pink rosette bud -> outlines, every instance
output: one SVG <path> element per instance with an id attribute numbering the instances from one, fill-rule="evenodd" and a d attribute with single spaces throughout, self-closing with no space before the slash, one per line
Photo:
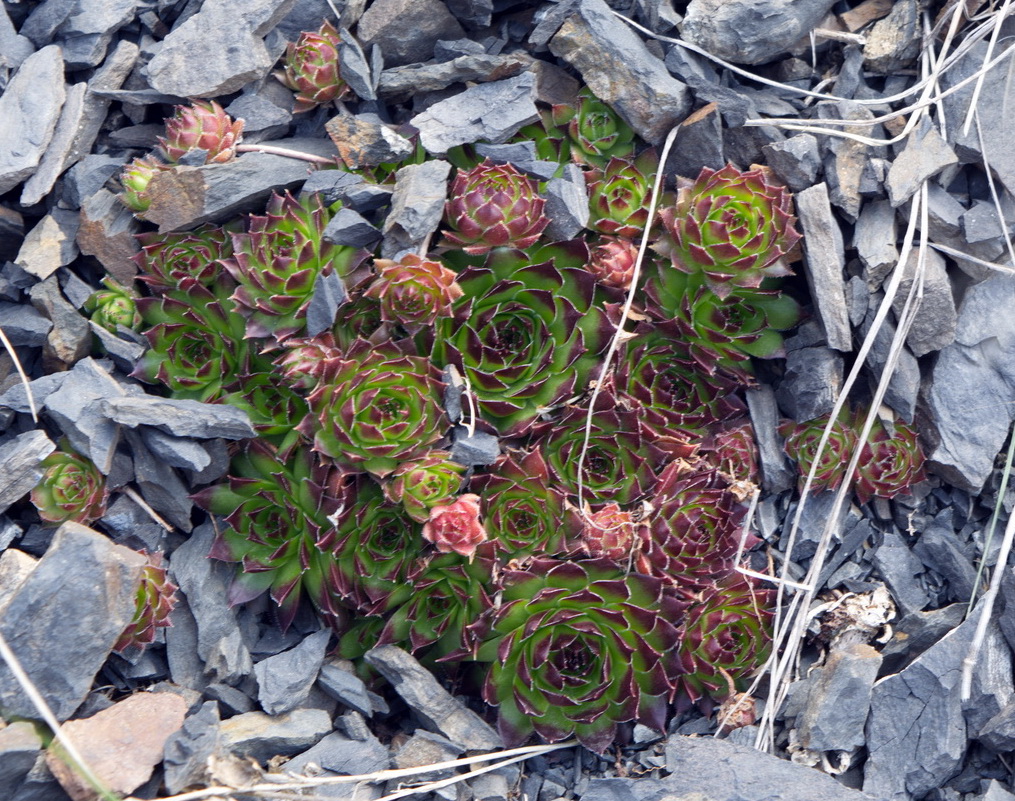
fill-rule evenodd
<path id="1" fill-rule="evenodd" d="M 471 559 L 475 553 L 477 546 L 489 539 L 486 530 L 480 520 L 480 497 L 474 494 L 464 494 L 450 504 L 434 506 L 431 510 L 429 520 L 423 525 L 422 534 L 425 540 L 434 544 L 438 551 L 445 553 L 454 552 Z"/>

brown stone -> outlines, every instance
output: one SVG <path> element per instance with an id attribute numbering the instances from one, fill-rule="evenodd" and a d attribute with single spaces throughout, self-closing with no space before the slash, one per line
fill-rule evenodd
<path id="1" fill-rule="evenodd" d="M 149 779 L 155 767 L 162 761 L 165 744 L 169 737 L 182 727 L 188 706 L 181 696 L 170 693 L 137 693 L 86 719 L 70 721 L 64 724 L 63 730 L 97 778 L 115 792 L 130 793 Z M 47 764 L 65 791 L 76 801 L 94 801 L 98 797 L 54 741 L 46 755 Z"/>
<path id="2" fill-rule="evenodd" d="M 76 241 L 82 253 L 94 256 L 117 281 L 126 285 L 130 284 L 137 272 L 137 267 L 131 258 L 141 250 L 134 235 L 140 231 L 140 224 L 134 216 L 118 199 L 113 193 L 102 188 L 84 202 L 81 209 L 80 224 Z"/>
<path id="3" fill-rule="evenodd" d="M 845 29 L 854 33 L 865 27 L 872 22 L 882 18 L 891 11 L 894 0 L 865 0 L 857 6 L 839 15 L 839 19 Z"/>
<path id="4" fill-rule="evenodd" d="M 325 126 L 343 161 L 349 169 L 356 169 L 362 166 L 375 166 L 386 162 L 399 161 L 413 153 L 412 142 L 381 122 L 358 116 L 340 115 L 328 121 Z"/>

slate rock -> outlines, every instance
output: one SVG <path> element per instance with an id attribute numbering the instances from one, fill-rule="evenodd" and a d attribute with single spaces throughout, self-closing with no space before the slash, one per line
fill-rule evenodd
<path id="1" fill-rule="evenodd" d="M 500 449 L 497 437 L 486 432 L 478 431 L 470 435 L 464 426 L 457 426 L 454 431 L 454 437 L 451 450 L 451 459 L 457 463 L 469 466 L 494 464 L 500 456 Z"/>
<path id="2" fill-rule="evenodd" d="M 237 621 L 237 611 L 228 605 L 228 588 L 234 571 L 234 567 L 207 558 L 216 534 L 214 528 L 209 522 L 195 528 L 191 536 L 173 552 L 169 570 L 171 578 L 184 596 L 197 626 L 197 654 L 204 663 L 205 674 L 220 682 L 236 683 L 251 673 L 252 661 Z"/>
<path id="3" fill-rule="evenodd" d="M 332 731 L 331 717 L 325 710 L 311 708 L 301 708 L 279 716 L 271 716 L 257 711 L 235 716 L 219 724 L 222 745 L 238 756 L 248 756 L 263 764 L 277 756 L 294 756 L 316 744 Z"/>
<path id="4" fill-rule="evenodd" d="M 844 352 L 852 351 L 852 338 L 845 299 L 843 274 L 844 250 L 840 228 L 832 213 L 826 185 L 822 183 L 797 193 L 794 198 L 801 231 L 804 235 L 805 272 L 817 313 L 825 332 L 829 347 Z"/>
<path id="5" fill-rule="evenodd" d="M 780 406 L 789 416 L 798 421 L 812 420 L 828 414 L 832 409 L 842 385 L 843 363 L 841 355 L 828 348 L 817 346 L 792 350 L 787 353 L 785 374 L 776 394 Z"/>
<path id="6" fill-rule="evenodd" d="M 745 392 L 747 403 L 759 450 L 762 485 L 767 492 L 774 493 L 781 492 L 795 485 L 796 479 L 796 472 L 789 462 L 782 448 L 781 439 L 777 433 L 780 417 L 773 389 L 766 383 Z"/>
<path id="7" fill-rule="evenodd" d="M 895 410 L 906 421 L 911 423 L 914 418 L 916 405 L 921 386 L 920 368 L 915 357 L 908 349 L 903 349 L 900 353 L 885 396 L 885 403 Z M 871 372 L 869 379 L 872 384 L 876 383 L 886 364 L 896 332 L 895 321 L 890 317 L 885 319 L 875 338 L 868 356 L 868 362 Z M 873 323 L 876 312 L 876 304 L 880 301 L 881 293 L 870 296 L 870 307 L 859 331 L 860 336 L 866 337 Z"/>
<path id="8" fill-rule="evenodd" d="M 481 52 L 473 54 L 465 54 L 433 64 L 415 64 L 385 69 L 379 76 L 377 92 L 381 97 L 392 100 L 406 98 L 425 91 L 440 91 L 456 83 L 497 81 L 517 75 L 531 68 L 533 64 L 533 58 L 523 53 L 515 53 L 495 55 L 483 52 L 482 47 L 475 43 Z"/>
<path id="9" fill-rule="evenodd" d="M 145 502 L 170 523 L 187 533 L 192 529 L 191 518 L 193 506 L 188 489 L 176 471 L 165 461 L 154 456 L 145 445 L 139 433 L 133 429 L 122 432 L 130 450 L 133 463 L 133 480 L 137 485 Z"/>
<path id="10" fill-rule="evenodd" d="M 114 792 L 127 794 L 139 787 L 150 778 L 156 765 L 162 761 L 167 738 L 182 727 L 188 705 L 180 695 L 166 692 L 154 693 L 143 692 L 134 694 L 87 718 L 69 721 L 63 725 L 63 732 L 78 749 L 82 757 L 100 780 Z M 79 801 L 93 798 L 93 790 L 75 767 L 69 764 L 59 752 L 50 749 L 47 755 L 49 767 L 68 794 Z"/>
<path id="11" fill-rule="evenodd" d="M 958 157 L 930 120 L 926 118 L 909 134 L 905 147 L 893 161 L 887 177 L 886 187 L 892 207 L 898 207 L 913 196 L 925 180 L 932 178 L 947 167 L 958 163 Z"/>
<path id="12" fill-rule="evenodd" d="M 69 375 L 66 371 L 42 376 L 29 382 L 31 393 L 37 409 L 41 409 L 50 395 L 58 390 Z M 24 384 L 20 382 L 14 385 L 0 396 L 0 408 L 5 408 L 24 413 L 29 413 L 31 408 L 29 404 Z M 0 320 L 0 325 L 5 324 Z"/>
<path id="13" fill-rule="evenodd" d="M 144 70 L 153 89 L 167 94 L 191 98 L 215 97 L 237 91 L 250 82 L 263 78 L 274 65 L 278 55 L 270 53 L 262 38 L 292 9 L 296 0 L 259 0 L 238 3 L 231 0 L 216 0 L 202 4 L 200 11 L 176 26 L 162 42 L 160 48 Z"/>
<path id="14" fill-rule="evenodd" d="M 680 123 L 680 130 L 666 165 L 666 172 L 695 179 L 704 166 L 719 171 L 726 163 L 722 133 L 722 121 L 718 104 L 712 102 L 696 110 Z"/>
<path id="15" fill-rule="evenodd" d="M 334 661 L 329 660 L 323 663 L 317 678 L 318 685 L 332 697 L 368 718 L 374 714 L 374 708 L 371 700 L 371 696 L 362 680 L 352 672 Z"/>
<path id="16" fill-rule="evenodd" d="M 374 166 L 386 162 L 399 162 L 413 153 L 413 143 L 373 115 L 363 114 L 359 115 L 337 115 L 326 123 L 325 128 L 338 150 L 339 156 L 351 171 L 363 166 Z"/>
<path id="17" fill-rule="evenodd" d="M 329 222 L 322 234 L 322 239 L 337 245 L 346 245 L 354 247 L 366 247 L 376 242 L 383 235 L 376 227 L 360 214 L 351 208 L 342 207 L 335 214 Z"/>
<path id="18" fill-rule="evenodd" d="M 90 154 L 77 163 L 67 171 L 63 184 L 62 199 L 68 207 L 78 209 L 85 200 L 99 191 L 108 180 L 119 173 L 125 163 L 123 157 L 94 154 Z"/>
<path id="19" fill-rule="evenodd" d="M 388 748 L 372 735 L 365 739 L 351 738 L 337 732 L 332 732 L 324 737 L 309 749 L 299 754 L 285 764 L 288 771 L 303 771 L 311 762 L 326 770 L 342 775 L 357 775 L 371 773 L 388 769 L 391 762 L 391 756 Z"/>
<path id="20" fill-rule="evenodd" d="M 0 797 L 11 798 L 35 763 L 42 747 L 42 741 L 34 726 L 29 721 L 16 721 L 0 729 Z"/>
<path id="21" fill-rule="evenodd" d="M 874 553 L 873 562 L 876 568 L 891 591 L 893 599 L 903 614 L 919 611 L 926 607 L 929 602 L 929 595 L 914 578 L 924 570 L 918 558 L 914 555 L 901 535 L 893 530 L 885 533 L 881 544 Z"/>
<path id="22" fill-rule="evenodd" d="M 877 290 L 898 262 L 899 257 L 896 213 L 887 200 L 876 200 L 864 205 L 854 228 L 853 245 L 864 268 L 866 281 L 871 292 Z"/>
<path id="23" fill-rule="evenodd" d="M 432 58 L 434 47 L 438 40 L 452 40 L 464 37 L 465 32 L 441 0 L 375 0 L 360 18 L 357 30 L 358 38 L 363 47 L 380 46 L 386 64 L 397 66 L 427 61 Z"/>
<path id="24" fill-rule="evenodd" d="M 37 309 L 29 305 L 0 302 L 0 325 L 9 342 L 16 347 L 42 347 L 52 326 L 52 322 L 42 315 Z"/>
<path id="25" fill-rule="evenodd" d="M 766 156 L 766 163 L 773 171 L 792 191 L 797 192 L 812 186 L 816 180 L 822 165 L 816 137 L 806 133 L 801 133 L 783 140 L 764 145 L 762 149 Z"/>
<path id="26" fill-rule="evenodd" d="M 991 779 L 986 790 L 978 801 L 1015 801 L 1015 795 L 1006 789 L 1000 782 L 995 779 Z"/>
<path id="27" fill-rule="evenodd" d="M 394 193 L 391 198 L 391 207 L 382 229 L 384 236 L 381 253 L 384 258 L 392 258 L 407 250 L 417 251 L 424 240 L 436 231 L 442 217 L 447 193 L 447 182 L 451 167 L 450 163 L 437 159 L 417 165 L 407 165 L 396 172 Z"/>
<path id="28" fill-rule="evenodd" d="M 111 397 L 99 404 L 103 414 L 111 420 L 129 427 L 144 425 L 155 427 L 175 436 L 205 439 L 221 438 L 234 440 L 254 437 L 256 434 L 244 410 L 224 404 L 202 403 L 194 400 L 162 398 L 146 395 L 131 397 Z"/>
<path id="29" fill-rule="evenodd" d="M 927 567 L 934 570 L 945 578 L 949 585 L 948 597 L 957 602 L 968 599 L 973 596 L 976 583 L 976 569 L 964 545 L 956 534 L 953 525 L 953 510 L 949 507 L 938 514 L 931 523 L 925 526 L 913 549 L 914 553 L 920 558 Z"/>
<path id="30" fill-rule="evenodd" d="M 948 276 L 944 257 L 934 249 L 928 248 L 924 258 L 924 271 L 922 285 L 922 300 L 906 339 L 906 344 L 916 357 L 920 357 L 945 347 L 954 341 L 957 317 L 951 283 Z M 916 279 L 916 271 L 920 260 L 918 251 L 913 248 L 906 263 L 901 267 L 904 271 L 897 295 L 893 301 L 893 309 L 900 318 L 908 295 Z"/>
<path id="31" fill-rule="evenodd" d="M 685 118 L 691 107 L 691 98 L 687 86 L 672 77 L 661 60 L 651 53 L 640 37 L 613 14 L 604 0 L 582 0 L 576 13 L 567 19 L 549 45 L 551 52 L 575 68 L 596 96 L 615 110 L 644 139 L 654 145 L 660 145 L 672 127 Z"/>
<path id="32" fill-rule="evenodd" d="M 142 440 L 149 451 L 156 457 L 171 467 L 200 471 L 207 467 L 211 462 L 211 456 L 198 440 L 174 436 L 158 429 L 140 425 L 139 430 Z"/>
<path id="33" fill-rule="evenodd" d="M 135 235 L 142 229 L 139 220 L 119 200 L 115 194 L 101 187 L 97 192 L 84 200 L 81 207 L 77 244 L 83 254 L 94 256 L 115 279 L 125 284 L 131 284 L 139 268 L 131 258 L 141 251 Z"/>
<path id="34" fill-rule="evenodd" d="M 978 622 L 979 606 L 971 616 L 899 673 L 887 677 L 874 686 L 867 729 L 868 758 L 864 768 L 863 792 L 889 799 L 918 797 L 944 784 L 959 772 L 971 737 L 976 735 L 987 721 L 1008 704 L 1012 696 L 1010 654 L 996 625 L 991 622 L 974 672 L 971 699 L 962 703 L 959 690 L 963 661 L 966 657 Z"/>
<path id="35" fill-rule="evenodd" d="M 182 592 L 177 592 L 177 603 L 172 615 L 173 625 L 165 630 L 166 656 L 171 679 L 177 686 L 200 691 L 212 682 L 204 673 L 204 662 L 198 654 L 198 629 L 196 621 L 185 596 Z"/>
<path id="36" fill-rule="evenodd" d="M 394 766 L 400 769 L 425 766 L 458 759 L 463 753 L 463 746 L 437 734 L 423 730 L 417 730 L 394 755 Z M 452 767 L 439 771 L 433 771 L 423 774 L 417 780 L 428 782 L 446 778 L 456 772 Z"/>
<path id="37" fill-rule="evenodd" d="M 219 751 L 219 717 L 216 702 L 207 700 L 196 712 L 187 716 L 181 727 L 166 740 L 164 751 L 164 780 L 169 793 L 179 793 L 189 786 L 208 783 L 209 777 L 208 759 Z"/>
<path id="38" fill-rule="evenodd" d="M 552 178 L 546 184 L 544 211 L 550 221 L 544 233 L 550 241 L 566 241 L 578 236 L 588 223 L 590 212 L 588 192 L 583 173 L 577 165 L 569 164 L 564 167 L 564 176 Z"/>
<path id="39" fill-rule="evenodd" d="M 309 635 L 296 647 L 258 662 L 253 668 L 259 687 L 258 700 L 266 713 L 276 715 L 291 711 L 306 700 L 322 665 L 331 634 L 330 630 L 322 630 Z"/>
<path id="40" fill-rule="evenodd" d="M 92 334 L 119 370 L 125 374 L 129 375 L 135 367 L 137 362 L 147 350 L 146 346 L 133 341 L 129 341 L 109 331 L 95 322 L 90 320 L 88 324 Z"/>
<path id="41" fill-rule="evenodd" d="M 940 640 L 950 631 L 960 624 L 965 617 L 967 603 L 956 603 L 934 610 L 912 612 L 901 617 L 893 626 L 893 638 L 880 650 L 884 659 L 882 673 L 886 674 L 899 672 L 902 668 Z"/>
<path id="42" fill-rule="evenodd" d="M 386 645 L 373 648 L 365 654 L 365 660 L 381 674 L 414 711 L 427 729 L 443 735 L 471 750 L 492 750 L 501 748 L 503 744 L 498 734 L 476 714 L 450 695 L 425 668 L 420 665 L 410 654 L 392 645 Z"/>
<path id="43" fill-rule="evenodd" d="M 343 280 L 337 271 L 326 275 L 320 274 L 315 281 L 313 294 L 307 308 L 306 319 L 307 335 L 313 337 L 329 329 L 334 325 L 339 307 L 348 300 L 348 294 Z M 340 209 L 340 213 L 348 210 Z"/>
<path id="44" fill-rule="evenodd" d="M 342 170 L 334 170 L 319 170 L 310 174 L 303 186 L 302 193 L 321 193 L 323 199 L 329 205 L 341 200 L 344 206 L 361 213 L 373 211 L 390 203 L 393 189 L 366 182 L 359 176 Z"/>
<path id="45" fill-rule="evenodd" d="M 85 97 L 88 87 L 86 83 L 80 82 L 67 89 L 65 100 L 51 139 L 34 173 L 25 184 L 20 200 L 21 205 L 30 206 L 39 202 L 49 193 L 59 176 L 67 166 L 67 160 L 78 134 L 83 121 Z"/>
<path id="46" fill-rule="evenodd" d="M 995 752 L 1006 752 L 1015 749 L 1015 703 L 1009 702 L 1005 707 L 986 723 L 977 736 L 979 741 Z"/>
<path id="47" fill-rule="evenodd" d="M 116 640 L 133 617 L 137 587 L 145 560 L 139 553 L 112 543 L 109 539 L 80 524 L 69 522 L 59 526 L 47 552 L 10 598 L 0 619 L 0 630 L 24 669 L 60 722 L 69 718 L 85 698 L 98 671 L 107 658 Z M 5 663 L 0 666 L 0 703 L 6 714 L 34 718 L 38 714 Z M 60 642 L 60 648 L 52 647 L 54 640 Z"/>
<path id="48" fill-rule="evenodd" d="M 91 331 L 87 321 L 66 299 L 61 292 L 56 275 L 52 276 L 30 288 L 29 296 L 33 306 L 52 322 L 53 326 L 47 335 L 43 350 L 46 358 L 60 364 L 64 369 L 69 368 L 88 354 L 91 348 Z"/>
<path id="49" fill-rule="evenodd" d="M 682 30 L 683 38 L 722 59 L 740 64 L 763 64 L 788 50 L 815 27 L 835 4 L 835 0 L 777 0 L 760 4 L 753 0 L 691 0 L 685 13 Z"/>
<path id="50" fill-rule="evenodd" d="M 453 147 L 483 140 L 494 143 L 502 143 L 508 140 L 522 127 L 537 120 L 540 116 L 534 102 L 535 96 L 536 78 L 533 73 L 527 72 L 511 78 L 472 86 L 457 94 L 434 104 L 410 120 L 410 124 L 419 130 L 419 140 L 428 153 L 441 156 Z"/>
<path id="51" fill-rule="evenodd" d="M 42 470 L 39 466 L 43 459 L 55 450 L 56 446 L 41 429 L 25 432 L 5 441 L 0 441 L 0 463 L 5 467 L 0 473 L 0 512 L 4 511 L 34 488 L 42 476 Z"/>
<path id="52" fill-rule="evenodd" d="M 246 94 L 239 97 L 226 107 L 227 113 L 235 119 L 244 119 L 243 139 L 245 144 L 254 144 L 284 137 L 289 131 L 289 127 L 293 116 L 291 112 L 279 107 L 268 99 L 256 94 Z"/>
<path id="53" fill-rule="evenodd" d="M 971 244 L 987 241 L 1013 233 L 1013 212 L 1015 212 L 1015 205 L 1009 195 L 1001 195 L 999 199 L 1002 212 L 1006 221 L 1006 225 L 1003 229 L 998 214 L 997 205 L 991 200 L 978 199 L 973 202 L 969 209 L 962 212 L 960 219 L 963 234 L 966 241 Z"/>
<path id="54" fill-rule="evenodd" d="M 0 194 L 5 193 L 34 173 L 52 138 L 66 95 L 63 73 L 64 65 L 60 48 L 50 44 L 26 58 L 0 95 Z"/>
<path id="55" fill-rule="evenodd" d="M 0 555 L 0 610 L 4 607 L 16 590 L 36 565 L 39 560 L 24 551 L 7 547 Z"/>
<path id="56" fill-rule="evenodd" d="M 889 14 L 875 23 L 866 36 L 863 52 L 864 68 L 881 75 L 891 75 L 912 64 L 920 53 L 922 42 L 922 31 L 920 23 L 920 14 L 917 0 L 900 0 L 893 5 Z"/>
<path id="57" fill-rule="evenodd" d="M 24 60 L 34 52 L 35 48 L 28 38 L 18 33 L 10 18 L 6 6 L 0 6 L 0 64 L 12 70 L 16 70 Z"/>
<path id="58" fill-rule="evenodd" d="M 28 273 L 39 279 L 46 279 L 62 266 L 70 264 L 78 255 L 78 247 L 75 241 L 79 226 L 78 212 L 64 209 L 54 209 L 51 213 L 46 215 L 26 236 L 15 260 L 16 264 Z"/>

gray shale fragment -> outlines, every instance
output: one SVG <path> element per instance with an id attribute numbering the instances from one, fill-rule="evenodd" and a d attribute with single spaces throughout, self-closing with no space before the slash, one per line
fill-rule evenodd
<path id="1" fill-rule="evenodd" d="M 831 411 L 842 385 L 843 361 L 839 353 L 823 346 L 813 346 L 789 351 L 786 358 L 786 367 L 783 380 L 775 394 L 781 408 L 793 419 L 801 422 L 824 416 Z"/>
<path id="2" fill-rule="evenodd" d="M 944 257 L 932 248 L 928 248 L 924 257 L 924 275 L 922 285 L 922 299 L 906 339 L 906 344 L 917 358 L 943 348 L 954 342 L 957 319 L 957 315 L 951 283 L 948 277 Z M 907 296 L 913 286 L 920 256 L 916 249 L 910 252 L 893 306 L 896 315 L 901 319 Z"/>
<path id="3" fill-rule="evenodd" d="M 391 199 L 391 209 L 383 225 L 382 257 L 392 258 L 407 250 L 418 250 L 423 241 L 436 230 L 443 214 L 447 193 L 447 181 L 452 166 L 444 160 L 431 160 L 418 165 L 407 165 L 396 172 L 395 189 Z"/>
<path id="4" fill-rule="evenodd" d="M 966 703 L 960 700 L 959 684 L 962 673 L 962 662 L 968 654 L 979 617 L 979 606 L 971 616 L 899 673 L 887 677 L 876 684 L 873 691 L 867 729 L 868 758 L 864 770 L 864 792 L 893 801 L 919 797 L 945 783 L 959 772 L 970 740 L 995 715 L 1008 704 L 1012 694 L 1010 653 L 995 623 L 990 624 L 973 677 L 971 698 Z"/>
<path id="5" fill-rule="evenodd" d="M 331 634 L 330 630 L 322 630 L 305 637 L 300 644 L 286 651 L 258 662 L 253 668 L 258 684 L 258 701 L 266 713 L 275 715 L 291 711 L 306 700 L 321 668 Z"/>
<path id="6" fill-rule="evenodd" d="M 470 750 L 494 750 L 504 747 L 501 739 L 497 733 L 476 714 L 450 695 L 437 681 L 430 672 L 420 665 L 414 657 L 393 645 L 375 647 L 363 657 L 372 666 L 392 685 L 394 689 L 418 715 L 425 727 L 463 745 Z"/>
<path id="7" fill-rule="evenodd" d="M 558 178 L 551 178 L 545 189 L 546 201 L 544 210 L 550 221 L 544 233 L 551 241 L 564 241 L 574 238 L 586 227 L 590 214 L 588 192 L 585 179 L 581 170 L 577 165 L 569 164 L 564 167 L 564 175 Z"/>
<path id="8" fill-rule="evenodd" d="M 928 118 L 924 118 L 919 127 L 911 132 L 907 140 L 906 146 L 893 161 L 887 177 L 886 187 L 892 207 L 898 207 L 913 196 L 924 181 L 936 175 L 949 166 L 958 163 L 958 158 L 953 150 L 943 138 L 937 128 Z"/>
<path id="9" fill-rule="evenodd" d="M 903 615 L 920 611 L 929 603 L 929 596 L 915 577 L 924 572 L 923 566 L 918 558 L 914 555 L 901 535 L 894 530 L 885 533 L 881 544 L 874 553 L 873 563 L 890 590 L 893 598 Z"/>
<path id="10" fill-rule="evenodd" d="M 388 769 L 392 760 L 388 747 L 384 745 L 375 737 L 371 735 L 365 739 L 357 739 L 346 736 L 338 732 L 331 732 L 313 746 L 286 763 L 286 769 L 290 771 L 302 771 L 307 766 L 312 763 L 336 774 L 347 775 L 360 775 Z"/>
<path id="11" fill-rule="evenodd" d="M 37 310 L 29 305 L 0 302 L 0 325 L 9 342 L 16 347 L 40 347 L 45 343 L 47 334 L 52 329 L 52 323 Z"/>
<path id="12" fill-rule="evenodd" d="M 350 670 L 345 669 L 334 661 L 327 661 L 322 666 L 318 676 L 317 683 L 327 694 L 368 718 L 373 715 L 374 709 L 370 696 L 363 681 Z"/>
<path id="13" fill-rule="evenodd" d="M 897 230 L 896 213 L 887 200 L 877 200 L 864 205 L 854 228 L 853 245 L 864 268 L 867 285 L 872 292 L 878 289 L 899 260 L 899 253 L 897 245 Z"/>
<path id="14" fill-rule="evenodd" d="M 20 200 L 21 205 L 30 206 L 39 202 L 49 193 L 59 176 L 68 165 L 68 158 L 83 122 L 84 106 L 88 85 L 82 82 L 73 85 L 67 90 L 64 104 L 52 137 L 39 163 L 37 170 L 25 184 Z"/>
<path id="15" fill-rule="evenodd" d="M 50 142 L 65 100 L 64 65 L 61 48 L 50 44 L 28 57 L 21 65 L 0 96 L 0 194 L 5 193 L 34 173 Z"/>
<path id="16" fill-rule="evenodd" d="M 450 60 L 431 64 L 414 64 L 386 69 L 381 73 L 377 91 L 380 96 L 386 98 L 399 98 L 426 91 L 435 91 L 444 89 L 456 83 L 496 81 L 511 77 L 529 69 L 533 63 L 533 59 L 525 54 L 517 53 L 497 55 L 479 53 L 459 56 Z"/>
<path id="17" fill-rule="evenodd" d="M 0 730 L 0 797 L 11 798 L 31 769 L 42 748 L 42 741 L 33 724 L 27 721 L 14 722 Z"/>
<path id="18" fill-rule="evenodd" d="M 56 208 L 42 219 L 26 236 L 17 255 L 15 263 L 28 273 L 43 281 L 63 266 L 69 265 L 77 256 L 79 251 L 75 240 L 79 229 L 79 214 L 74 211 Z"/>
<path id="19" fill-rule="evenodd" d="M 77 238 L 77 244 L 83 254 L 95 256 L 111 275 L 122 283 L 130 284 L 139 269 L 131 259 L 141 250 L 135 236 L 141 229 L 140 221 L 119 200 L 111 191 L 102 188 L 83 201 L 80 216 L 80 225 Z"/>
<path id="20" fill-rule="evenodd" d="M 441 0 L 375 0 L 360 18 L 357 30 L 358 38 L 364 49 L 376 44 L 380 47 L 386 64 L 397 66 L 427 61 L 432 58 L 435 44 L 440 40 L 455 40 L 463 37 L 466 33 Z"/>
<path id="21" fill-rule="evenodd" d="M 911 65 L 920 52 L 922 32 L 920 26 L 920 12 L 917 0 L 897 0 L 888 15 L 875 23 L 866 36 L 866 42 L 863 48 L 864 68 L 882 75 L 892 75 L 901 69 Z"/>
<path id="22" fill-rule="evenodd" d="M 662 61 L 652 54 L 638 35 L 614 15 L 604 0 L 582 0 L 577 13 L 568 18 L 549 44 L 551 52 L 577 69 L 594 94 L 617 111 L 643 139 L 655 145 L 660 145 L 670 129 L 686 117 L 691 107 L 691 97 L 687 86 L 671 76 Z"/>
<path id="23" fill-rule="evenodd" d="M 693 0 L 689 4 L 683 21 L 682 34 L 686 40 L 725 60 L 741 64 L 763 64 L 783 53 L 808 34 L 823 18 L 835 4 L 835 0 L 776 0 L 760 3 L 756 0 Z"/>
<path id="24" fill-rule="evenodd" d="M 0 443 L 0 462 L 3 466 L 0 476 L 0 514 L 34 488 L 43 474 L 39 464 L 57 447 L 42 430 L 32 430 Z"/>
<path id="25" fill-rule="evenodd" d="M 175 436 L 208 439 L 220 438 L 236 440 L 254 437 L 256 434 L 245 411 L 226 404 L 213 404 L 184 399 L 159 398 L 146 396 L 110 398 L 99 404 L 103 414 L 113 421 L 129 427 L 144 425 L 160 428 Z"/>
<path id="26" fill-rule="evenodd" d="M 504 143 L 524 126 L 537 120 L 540 116 L 534 102 L 537 76 L 530 71 L 515 77 L 483 84 L 478 84 L 435 104 L 411 119 L 410 124 L 419 130 L 420 142 L 429 153 L 442 156 L 452 147 L 484 140 L 493 143 Z"/>
<path id="27" fill-rule="evenodd" d="M 766 162 L 780 179 L 794 192 L 798 192 L 813 185 L 821 168 L 821 158 L 816 137 L 806 133 L 801 133 L 782 141 L 775 142 L 763 146 L 762 149 L 767 158 Z"/>
<path id="28" fill-rule="evenodd" d="M 822 183 L 795 194 L 795 203 L 801 229 L 804 235 L 805 271 L 818 316 L 822 323 L 829 346 L 835 350 L 849 353 L 852 349 L 852 338 L 845 297 L 843 272 L 844 250 L 840 227 L 832 213 L 826 184 Z"/>
<path id="29" fill-rule="evenodd" d="M 293 756 L 311 747 L 333 730 L 331 716 L 324 710 L 312 708 L 301 708 L 280 716 L 270 716 L 260 712 L 250 712 L 235 716 L 219 724 L 222 744 L 235 754 L 241 756 L 249 756 L 263 764 L 276 756 Z"/>
<path id="30" fill-rule="evenodd" d="M 24 669 L 60 722 L 66 720 L 80 705 L 91 688 L 94 677 L 107 658 L 116 640 L 133 617 L 137 587 L 145 558 L 133 550 L 112 543 L 108 538 L 78 523 L 67 522 L 58 528 L 46 553 L 13 594 L 0 617 L 0 630 Z M 0 703 L 6 714 L 34 718 L 38 713 L 5 663 L 0 664 Z"/>
<path id="31" fill-rule="evenodd" d="M 179 476 L 165 460 L 155 457 L 144 444 L 138 432 L 134 430 L 127 430 L 124 435 L 132 453 L 134 478 L 145 501 L 170 522 L 185 532 L 191 530 L 190 519 L 194 503 L 190 500 L 188 489 Z"/>
<path id="32" fill-rule="evenodd" d="M 181 729 L 170 736 L 166 743 L 164 764 L 166 789 L 171 793 L 178 793 L 190 786 L 205 783 L 210 779 L 208 764 L 208 759 L 219 752 L 219 717 L 217 705 L 214 701 L 206 701 L 198 711 L 188 716 Z"/>

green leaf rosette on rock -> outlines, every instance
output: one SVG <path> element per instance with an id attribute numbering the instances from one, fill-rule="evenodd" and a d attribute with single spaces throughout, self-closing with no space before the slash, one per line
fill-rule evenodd
<path id="1" fill-rule="evenodd" d="M 90 460 L 72 451 L 68 440 L 61 440 L 60 448 L 44 458 L 39 464 L 43 474 L 30 494 L 30 499 L 44 522 L 58 524 L 71 521 L 87 525 L 101 517 L 105 512 L 109 494 L 104 477 Z"/>
<path id="2" fill-rule="evenodd" d="M 391 473 L 389 482 L 385 486 L 385 494 L 391 502 L 402 504 L 406 512 L 413 520 L 425 524 L 433 507 L 450 503 L 460 491 L 464 480 L 465 466 L 451 460 L 451 454 L 447 451 L 430 451 L 424 455 L 402 463 Z"/>

